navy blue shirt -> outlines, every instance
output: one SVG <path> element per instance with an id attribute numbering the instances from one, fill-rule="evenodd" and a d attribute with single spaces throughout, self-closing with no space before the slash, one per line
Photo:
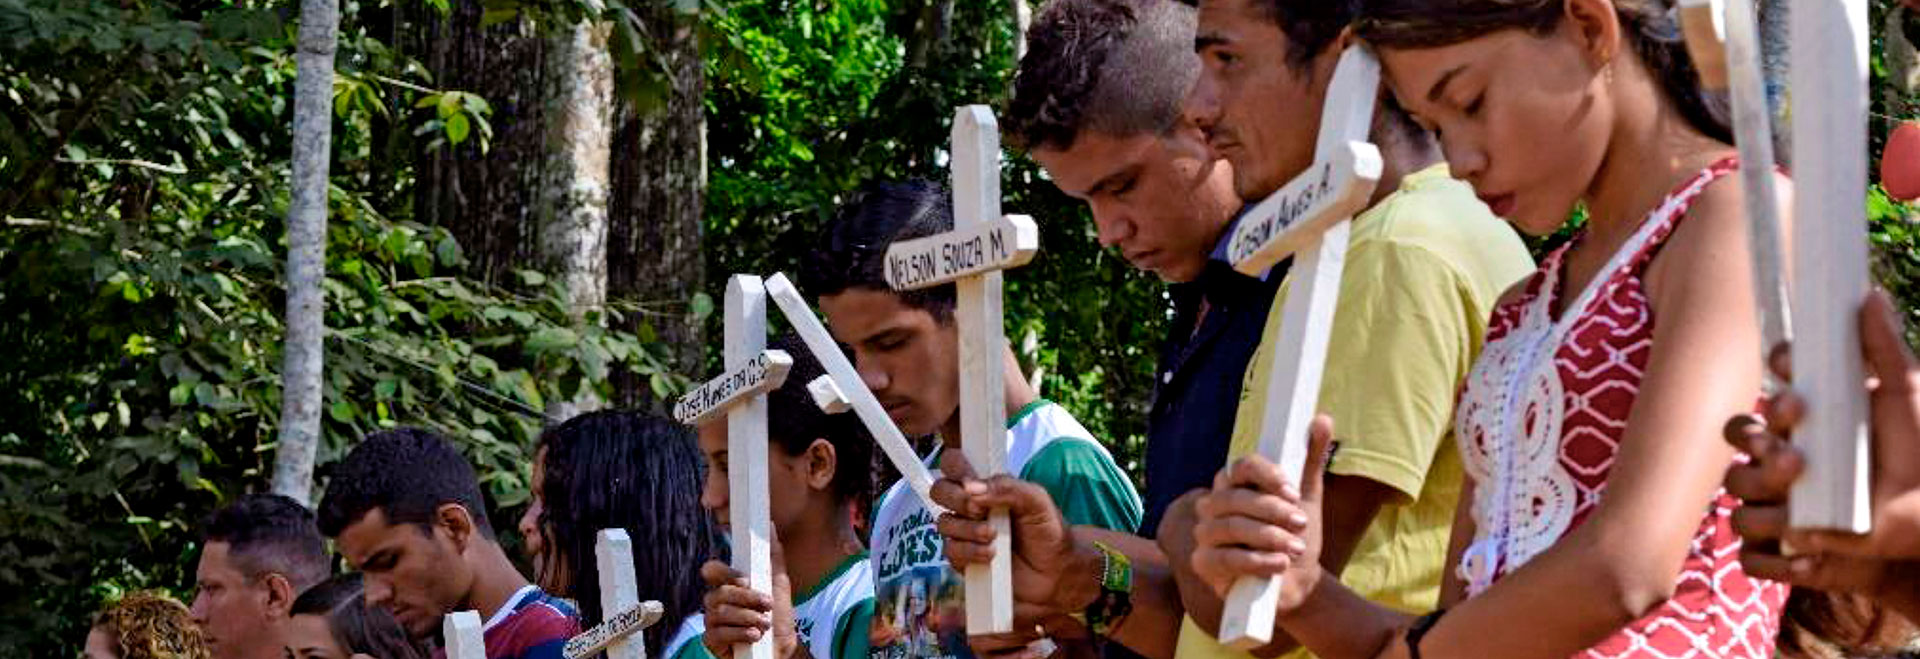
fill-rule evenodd
<path id="1" fill-rule="evenodd" d="M 1262 337 L 1269 310 L 1288 262 L 1284 262 L 1260 279 L 1236 272 L 1225 260 L 1225 248 L 1234 228 L 1230 223 L 1202 274 L 1192 282 L 1173 285 L 1170 291 L 1176 310 L 1167 338 L 1162 343 L 1147 427 L 1145 513 L 1140 531 L 1143 537 L 1154 537 L 1164 513 L 1174 500 L 1194 488 L 1210 486 L 1216 472 L 1225 464 L 1246 369 Z M 1203 318 L 1199 312 L 1203 298 L 1209 308 Z"/>

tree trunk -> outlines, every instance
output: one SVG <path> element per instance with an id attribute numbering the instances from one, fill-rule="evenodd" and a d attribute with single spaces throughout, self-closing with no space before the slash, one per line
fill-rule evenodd
<path id="1" fill-rule="evenodd" d="M 613 186 L 609 236 L 609 288 L 615 298 L 642 303 L 647 311 L 626 318 L 629 330 L 647 322 L 670 351 L 669 369 L 699 380 L 704 373 L 704 329 L 691 313 L 689 303 L 694 294 L 704 289 L 705 262 L 702 250 L 702 222 L 707 182 L 705 163 L 704 77 L 695 21 L 691 17 L 654 3 L 637 11 L 655 39 L 655 50 L 666 64 L 667 90 L 663 103 L 640 109 L 624 97 L 618 103 L 612 170 Z M 633 373 L 622 373 L 616 381 L 621 404 L 664 410 L 664 402 L 654 398 L 648 382 Z"/>
<path id="2" fill-rule="evenodd" d="M 483 154 L 475 140 L 416 153 L 414 211 L 420 223 L 447 228 L 464 250 L 470 274 L 491 284 L 518 285 L 512 271 L 538 263 L 537 197 L 540 184 L 537 169 L 544 159 L 546 127 L 543 116 L 543 57 L 546 41 L 536 34 L 531 20 L 523 17 L 482 28 L 483 7 L 478 0 L 455 0 L 451 14 L 444 16 L 425 3 L 400 3 L 395 10 L 403 15 L 399 23 L 410 27 L 403 50 L 426 65 L 436 88 L 468 91 L 484 97 L 494 109 L 490 122 L 496 131 L 489 150 Z"/>
<path id="3" fill-rule="evenodd" d="M 1023 59 L 1027 51 L 1027 38 L 1026 34 L 1031 24 L 1031 9 L 1026 0 L 1010 0 L 1010 9 L 1015 27 L 1014 41 L 1015 59 L 1016 64 Z"/>
<path id="4" fill-rule="evenodd" d="M 330 151 L 331 97 L 339 17 L 337 0 L 302 0 L 297 46 L 291 174 L 291 196 L 288 218 L 288 286 L 283 374 L 283 403 L 272 490 L 306 504 L 311 499 L 313 466 L 320 435 L 322 396 L 323 280 Z"/>
<path id="5" fill-rule="evenodd" d="M 571 25 L 553 25 L 546 52 L 546 159 L 541 174 L 539 247 L 545 271 L 556 276 L 565 287 L 569 312 L 577 326 L 598 321 L 607 296 L 607 236 L 613 81 L 613 67 L 607 47 L 611 26 L 603 22 L 582 22 Z M 590 382 L 585 382 L 572 401 L 554 401 L 547 410 L 548 424 L 556 425 L 583 411 L 595 409 L 601 403 Z"/>

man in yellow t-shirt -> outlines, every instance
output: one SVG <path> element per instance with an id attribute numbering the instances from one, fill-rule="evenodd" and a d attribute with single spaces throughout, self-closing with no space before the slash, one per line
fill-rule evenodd
<path id="1" fill-rule="evenodd" d="M 1451 430 L 1454 395 L 1479 352 L 1492 307 L 1505 288 L 1532 271 L 1532 262 L 1519 238 L 1480 204 L 1466 184 L 1450 179 L 1443 164 L 1404 177 L 1396 190 L 1355 218 L 1317 410 L 1334 418 L 1337 446 L 1329 468 L 1329 482 L 1362 480 L 1389 490 L 1357 537 L 1346 543 L 1343 555 L 1323 554 L 1323 560 L 1344 561 L 1340 580 L 1371 601 L 1410 611 L 1429 611 L 1437 601 L 1454 514 L 1464 476 Z M 1256 351 L 1246 377 L 1229 452 L 1229 462 L 1256 450 L 1274 350 L 1291 348 L 1267 342 Z M 1208 619 L 1205 628 L 1188 618 L 1177 641 L 1176 659 L 1205 659 L 1247 656 L 1220 645 L 1209 631 L 1217 625 L 1218 600 L 1208 612 L 1188 611 Z M 1278 302 L 1268 316 L 1266 336 L 1277 336 L 1282 310 Z M 1168 517 L 1190 528 L 1187 505 L 1177 504 Z M 1344 503 L 1349 521 L 1367 513 L 1350 500 Z M 1164 540 L 1164 545 L 1191 543 L 1191 532 Z M 1344 506 L 1329 498 L 1330 512 Z"/>

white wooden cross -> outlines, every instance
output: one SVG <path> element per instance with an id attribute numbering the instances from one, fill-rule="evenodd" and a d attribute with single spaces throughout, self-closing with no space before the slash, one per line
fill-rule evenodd
<path id="1" fill-rule="evenodd" d="M 852 409 L 852 401 L 834 381 L 831 375 L 822 375 L 807 384 L 807 388 L 817 407 L 824 412 L 831 415 L 841 414 Z"/>
<path id="2" fill-rule="evenodd" d="M 735 274 L 729 280 L 725 296 L 724 362 L 728 371 L 683 398 L 676 407 L 676 416 L 690 424 L 725 410 L 728 423 L 730 527 L 734 569 L 745 575 L 752 590 L 772 596 L 771 544 L 773 536 L 769 507 L 767 405 L 765 393 L 783 383 L 792 358 L 781 351 L 766 349 L 766 290 L 758 276 Z M 772 659 L 773 649 L 770 635 L 734 648 L 734 659 Z"/>
<path id="3" fill-rule="evenodd" d="M 1792 526 L 1864 533 L 1871 528 L 1869 452 L 1866 401 L 1859 388 L 1865 376 L 1858 341 L 1857 308 L 1868 288 L 1866 220 L 1861 198 L 1866 189 L 1867 45 L 1865 0 L 1841 0 L 1796 5 L 1791 13 L 1793 117 L 1797 180 L 1792 266 L 1795 279 L 1790 296 L 1782 276 L 1789 262 L 1781 257 L 1778 209 L 1772 178 L 1773 151 L 1753 0 L 1683 0 L 1682 15 L 1690 52 L 1701 66 L 1703 84 L 1711 89 L 1730 88 L 1754 261 L 1754 280 L 1765 349 L 1794 337 L 1794 374 L 1808 400 L 1808 414 L 1795 438 L 1808 455 L 1807 469 L 1789 502 Z"/>
<path id="4" fill-rule="evenodd" d="M 568 640 L 562 652 L 567 659 L 585 659 L 605 650 L 609 659 L 645 659 L 644 637 L 642 630 L 656 623 L 663 614 L 663 606 L 657 601 L 640 602 L 634 565 L 631 539 L 625 529 L 603 529 L 596 535 L 595 550 L 603 622 Z"/>
<path id="5" fill-rule="evenodd" d="M 1001 270 L 1026 264 L 1038 249 L 1038 229 L 1030 217 L 1000 215 L 999 142 L 997 123 L 989 107 L 974 104 L 956 109 L 951 136 L 954 208 L 954 229 L 946 233 L 889 245 L 884 273 L 893 290 L 902 291 L 955 283 L 959 343 L 961 447 L 969 463 L 983 479 L 1006 472 L 1006 415 L 1003 362 L 1007 343 L 1004 333 Z M 970 635 L 1011 633 L 1014 604 L 1012 595 L 1011 532 L 1007 510 L 992 510 L 989 520 L 996 532 L 994 559 L 987 565 L 970 566 L 965 572 L 967 629 Z"/>
<path id="6" fill-rule="evenodd" d="M 442 618 L 442 633 L 446 659 L 487 659 L 486 655 L 482 622 L 477 611 L 465 610 L 448 613 Z"/>
<path id="7" fill-rule="evenodd" d="M 1858 311 L 1869 289 L 1867 231 L 1864 196 L 1867 190 L 1868 44 L 1866 0 L 1795 2 L 1790 13 L 1792 116 L 1796 185 L 1793 236 L 1793 377 L 1806 399 L 1806 414 L 1794 437 L 1807 456 L 1807 469 L 1791 495 L 1789 515 L 1793 527 L 1830 529 L 1859 533 L 1870 531 L 1870 455 L 1867 402 L 1862 390 L 1865 373 L 1859 339 Z"/>
<path id="8" fill-rule="evenodd" d="M 1289 255 L 1296 257 L 1290 272 L 1279 335 L 1269 338 L 1275 348 L 1261 420 L 1259 452 L 1279 465 L 1291 483 L 1300 483 L 1308 449 L 1308 429 L 1316 409 L 1325 359 L 1349 237 L 1349 219 L 1366 205 L 1382 173 L 1383 163 L 1378 149 L 1368 141 L 1379 85 L 1380 67 L 1372 52 L 1358 46 L 1346 49 L 1339 60 L 1322 109 L 1314 165 L 1255 206 L 1237 226 L 1229 244 L 1229 256 L 1238 271 L 1258 276 Z M 1242 651 L 1271 643 L 1281 583 L 1278 576 L 1265 579 L 1249 577 L 1234 582 L 1223 607 L 1219 640 Z"/>
<path id="9" fill-rule="evenodd" d="M 945 510 L 933 502 L 929 492 L 933 481 L 929 471 L 882 406 L 805 300 L 784 274 L 776 273 L 765 282 L 767 293 L 826 373 L 824 385 L 819 378 L 809 384 L 809 390 L 817 405 L 831 413 L 842 401 L 854 411 L 910 487 L 935 516 Z"/>

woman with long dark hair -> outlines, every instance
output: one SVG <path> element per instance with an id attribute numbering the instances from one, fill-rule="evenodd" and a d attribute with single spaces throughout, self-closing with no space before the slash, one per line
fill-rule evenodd
<path id="1" fill-rule="evenodd" d="M 1761 392 L 1760 348 L 1740 187 L 1726 180 L 1739 166 L 1720 108 L 1701 91 L 1668 0 L 1363 0 L 1358 35 L 1377 50 L 1389 88 L 1415 120 L 1438 136 L 1453 173 L 1520 231 L 1540 237 L 1560 231 L 1578 206 L 1586 208 L 1586 225 L 1501 300 L 1454 414 L 1459 444 L 1469 477 L 1456 520 L 1439 610 L 1420 615 L 1389 610 L 1361 599 L 1317 568 L 1318 475 L 1311 472 L 1296 496 L 1271 462 L 1253 458 L 1229 467 L 1197 509 L 1195 569 L 1221 593 L 1238 577 L 1284 574 L 1279 626 L 1321 657 L 1770 657 L 1787 588 L 1745 574 L 1720 478 L 1736 455 L 1717 435 L 1725 418 L 1753 408 Z"/>
<path id="2" fill-rule="evenodd" d="M 602 611 L 594 547 L 599 530 L 621 528 L 631 536 L 639 597 L 663 603 L 664 616 L 645 636 L 647 656 L 671 659 L 704 656 L 706 651 L 696 639 L 704 629 L 700 610 L 705 587 L 698 572 L 704 561 L 727 556 L 718 527 L 700 504 L 703 462 L 690 429 L 665 419 L 633 411 L 601 411 L 580 415 L 544 433 L 538 442 L 531 484 L 532 501 L 519 523 L 541 588 L 577 601 L 584 628 L 601 623 L 610 612 Z"/>
<path id="3" fill-rule="evenodd" d="M 289 659 L 346 659 L 351 656 L 378 659 L 426 659 L 429 655 L 386 610 L 368 605 L 364 596 L 364 587 L 360 573 L 349 573 L 335 576 L 304 591 L 291 606 L 286 651 Z"/>

